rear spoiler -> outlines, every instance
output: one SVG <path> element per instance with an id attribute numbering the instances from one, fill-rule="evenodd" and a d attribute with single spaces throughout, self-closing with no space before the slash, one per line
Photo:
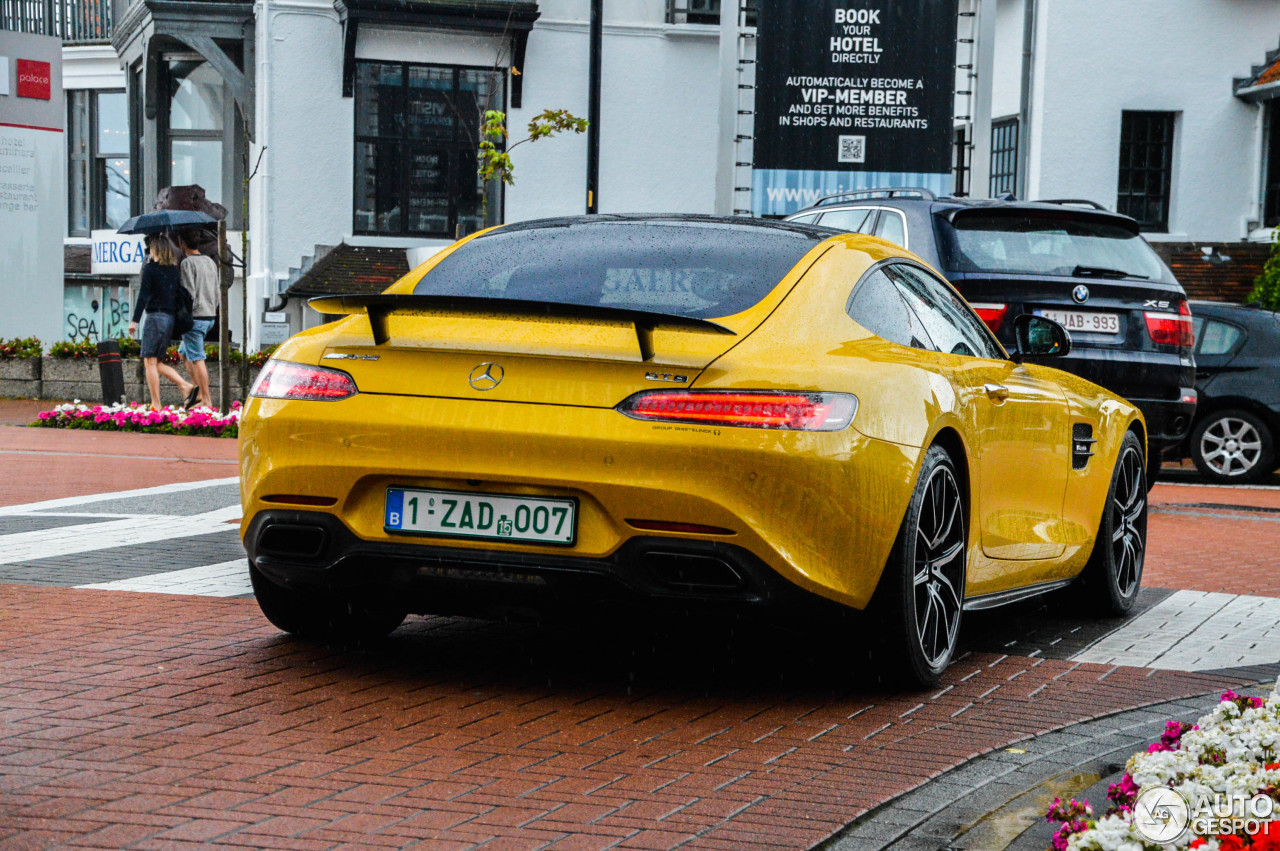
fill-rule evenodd
<path id="1" fill-rule="evenodd" d="M 368 315 L 375 344 L 382 345 L 390 340 L 387 318 L 392 315 L 438 315 L 442 313 L 482 317 L 514 317 L 531 316 L 604 321 L 629 322 L 634 325 L 642 360 L 647 361 L 653 358 L 652 332 L 659 327 L 668 327 L 735 336 L 734 330 L 705 319 L 608 306 L 568 304 L 542 301 L 463 296 L 400 294 L 322 296 L 309 299 L 309 306 L 320 313 L 352 315 L 364 313 Z"/>
<path id="2" fill-rule="evenodd" d="M 1136 235 L 1140 233 L 1139 225 L 1134 218 L 1096 206 L 1092 208 L 1077 205 L 1094 203 L 1067 199 L 1016 203 L 1001 206 L 978 204 L 950 208 L 934 213 L 953 223 L 966 217 L 1008 217 L 1062 219 L 1072 219 L 1083 221 L 1103 222 L 1129 230 Z"/>

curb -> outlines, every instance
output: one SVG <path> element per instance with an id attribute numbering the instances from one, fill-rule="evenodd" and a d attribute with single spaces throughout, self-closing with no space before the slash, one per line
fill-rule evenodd
<path id="1" fill-rule="evenodd" d="M 814 847 L 820 851 L 1005 851 L 1031 824 L 1006 839 L 984 838 L 980 826 L 989 815 L 1048 782 L 1086 773 L 1105 776 L 1110 763 L 1124 763 L 1131 755 L 1157 739 L 1166 720 L 1194 721 L 1219 702 L 1216 691 L 1120 712 L 1081 722 L 1041 735 L 1029 737 L 960 765 L 863 815 L 834 836 Z M 1263 687 L 1269 692 L 1272 683 L 1259 681 L 1249 688 Z M 1074 792 L 1087 788 L 1098 778 L 1092 777 Z"/>

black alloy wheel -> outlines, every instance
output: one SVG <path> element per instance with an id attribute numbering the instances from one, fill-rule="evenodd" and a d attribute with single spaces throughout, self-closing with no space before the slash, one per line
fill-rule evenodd
<path id="1" fill-rule="evenodd" d="M 343 645 L 363 645 L 385 637 L 399 626 L 407 615 L 406 611 L 384 603 L 353 598 L 349 599 L 313 591 L 287 587 L 269 580 L 251 561 L 249 568 L 252 587 L 259 606 L 266 618 L 280 630 L 306 639 Z"/>
<path id="2" fill-rule="evenodd" d="M 1193 429 L 1190 442 L 1192 460 L 1201 474 L 1212 482 L 1225 484 L 1256 482 L 1267 475 L 1274 466 L 1272 433 L 1263 421 L 1248 411 L 1229 409 L 1211 413 L 1198 422 Z"/>
<path id="3" fill-rule="evenodd" d="M 1104 614 L 1123 615 L 1131 609 L 1140 588 L 1145 557 L 1148 505 L 1145 472 L 1146 468 L 1141 441 L 1133 432 L 1127 432 L 1115 464 L 1106 502 L 1092 554 L 1080 578 L 1094 605 Z"/>
<path id="4" fill-rule="evenodd" d="M 878 593 L 885 623 L 883 633 L 895 669 L 909 684 L 926 687 L 937 683 L 955 653 L 963 610 L 967 561 L 967 526 L 964 503 L 954 463 L 944 448 L 935 445 L 928 450 Z"/>

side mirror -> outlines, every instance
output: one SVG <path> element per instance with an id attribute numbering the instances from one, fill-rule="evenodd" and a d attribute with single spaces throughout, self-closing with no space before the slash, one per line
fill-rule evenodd
<path id="1" fill-rule="evenodd" d="M 1071 351 L 1072 345 L 1070 334 L 1061 324 L 1049 318 L 1032 314 L 1023 314 L 1015 317 L 1014 326 L 1016 344 L 1015 361 L 1027 357 L 1055 357 L 1065 355 Z"/>

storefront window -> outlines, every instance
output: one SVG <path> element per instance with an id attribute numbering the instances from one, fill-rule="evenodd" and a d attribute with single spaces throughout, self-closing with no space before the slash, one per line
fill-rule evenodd
<path id="1" fill-rule="evenodd" d="M 427 236 L 451 236 L 460 223 L 467 233 L 501 221 L 501 196 L 499 187 L 490 187 L 487 211 L 477 173 L 477 153 L 484 110 L 504 108 L 505 75 L 488 70 L 395 63 L 361 62 L 357 64 L 355 162 L 353 227 L 356 233 Z"/>

